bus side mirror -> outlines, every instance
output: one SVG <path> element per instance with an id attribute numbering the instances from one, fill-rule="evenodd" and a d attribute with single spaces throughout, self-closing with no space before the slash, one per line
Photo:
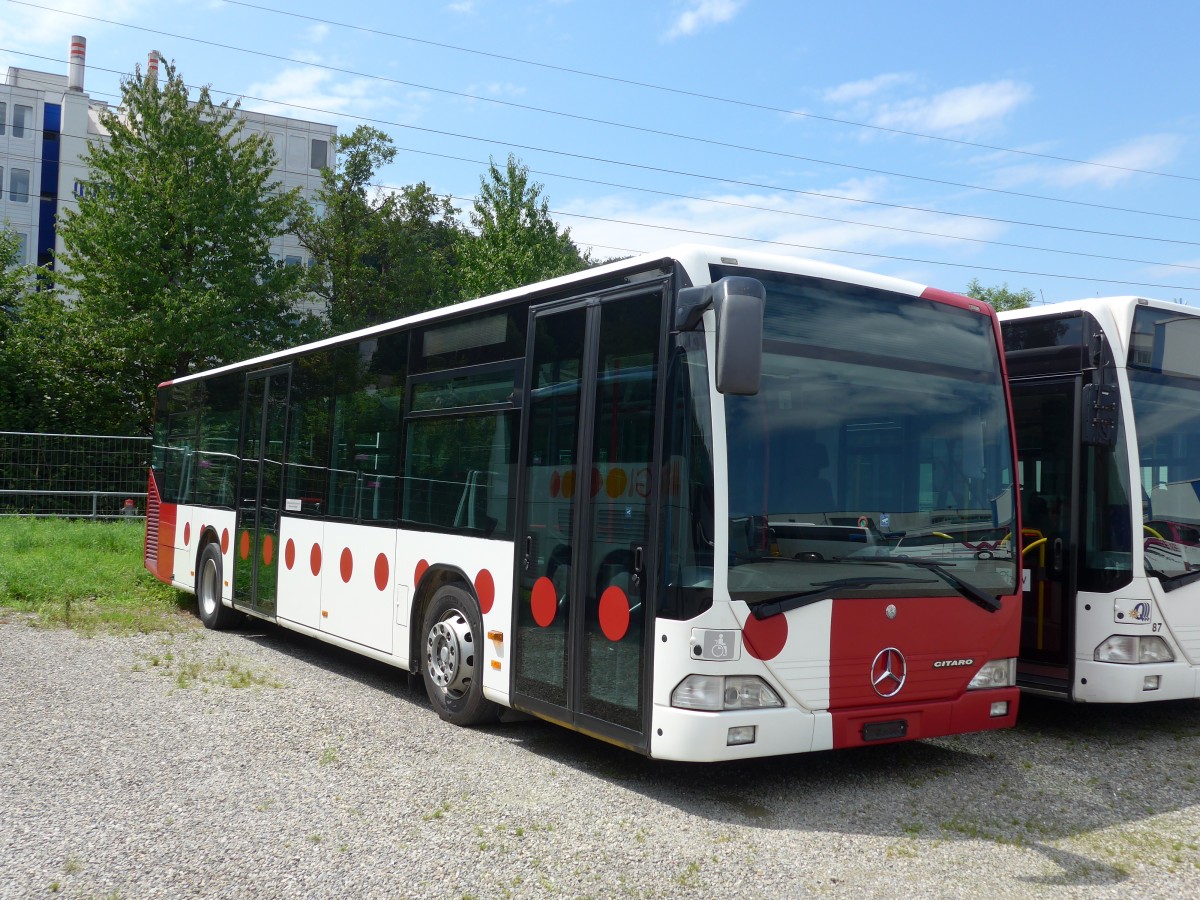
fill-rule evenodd
<path id="1" fill-rule="evenodd" d="M 751 396 L 759 392 L 761 378 L 763 321 L 765 305 L 765 287 L 756 279 L 739 276 L 729 276 L 703 288 L 685 288 L 679 291 L 674 324 L 677 330 L 686 331 L 697 327 L 705 310 L 712 306 L 716 315 L 716 382 L 718 391 L 724 394 Z"/>
<path id="2" fill-rule="evenodd" d="M 1092 383 L 1083 386 L 1081 436 L 1084 446 L 1115 447 L 1117 440 L 1118 412 L 1118 395 L 1115 386 Z"/>

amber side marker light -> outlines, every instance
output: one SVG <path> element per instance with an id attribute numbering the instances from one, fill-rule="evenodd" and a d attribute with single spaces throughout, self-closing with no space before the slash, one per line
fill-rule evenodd
<path id="1" fill-rule="evenodd" d="M 497 642 L 503 642 L 504 637 L 503 632 L 496 630 L 490 630 L 487 634 L 488 639 Z"/>

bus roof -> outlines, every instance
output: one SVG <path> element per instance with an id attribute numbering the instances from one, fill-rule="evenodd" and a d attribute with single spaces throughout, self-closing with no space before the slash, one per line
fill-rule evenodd
<path id="1" fill-rule="evenodd" d="M 709 284 L 709 265 L 728 265 L 822 278 L 914 296 L 931 295 L 941 299 L 970 299 L 905 280 L 804 258 L 693 244 L 684 244 L 594 267 L 575 273 L 386 322 L 279 351 L 239 361 L 163 382 L 160 387 L 183 383 L 200 378 L 245 368 L 254 368 L 284 360 L 301 353 L 365 339 L 403 327 L 409 327 L 507 304 L 541 293 L 547 293 L 572 284 L 677 264 L 681 266 L 694 287 Z"/>

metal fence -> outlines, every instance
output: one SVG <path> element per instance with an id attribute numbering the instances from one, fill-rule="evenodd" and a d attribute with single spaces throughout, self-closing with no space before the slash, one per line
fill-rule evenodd
<path id="1" fill-rule="evenodd" d="M 127 516 L 144 516 L 151 440 L 147 437 L 0 432 L 0 515 L 47 516 L 106 519 Z"/>

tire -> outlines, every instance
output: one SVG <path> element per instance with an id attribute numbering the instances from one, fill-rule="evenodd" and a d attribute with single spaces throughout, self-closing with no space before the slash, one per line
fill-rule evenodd
<path id="1" fill-rule="evenodd" d="M 422 675 L 431 704 L 442 719 L 456 725 L 468 726 L 497 721 L 500 706 L 484 697 L 482 688 L 483 638 L 481 620 L 475 600 L 467 591 L 457 585 L 445 585 L 436 591 L 425 612 L 422 630 Z"/>
<path id="2" fill-rule="evenodd" d="M 207 629 L 222 630 L 230 627 L 236 622 L 238 617 L 235 611 L 223 605 L 221 599 L 223 580 L 223 563 L 219 545 L 215 540 L 205 545 L 201 553 L 197 570 L 196 593 L 199 617 Z"/>

